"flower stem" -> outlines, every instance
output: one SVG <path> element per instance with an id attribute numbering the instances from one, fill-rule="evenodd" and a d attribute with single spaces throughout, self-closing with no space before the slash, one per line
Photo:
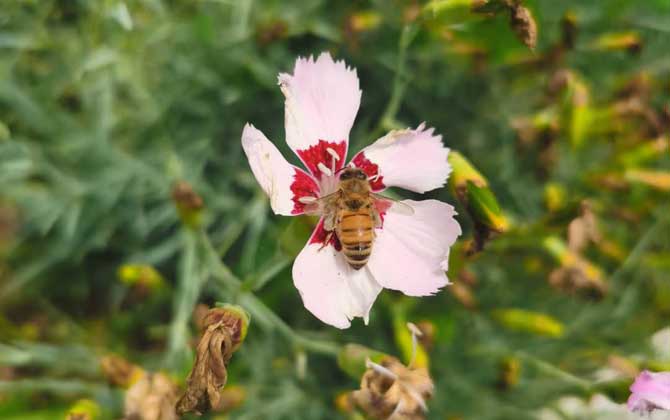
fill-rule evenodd
<path id="1" fill-rule="evenodd" d="M 260 324 L 276 330 L 292 343 L 296 349 L 302 349 L 326 355 L 336 356 L 340 346 L 336 343 L 308 338 L 296 332 L 251 292 L 242 288 L 242 283 L 220 259 L 207 235 L 203 230 L 199 230 L 199 239 L 205 251 L 207 262 L 212 271 L 212 275 L 217 279 L 227 294 L 233 295 L 240 304 L 247 309 Z"/>
<path id="2" fill-rule="evenodd" d="M 407 86 L 408 80 L 405 73 L 406 61 L 406 53 L 409 46 L 417 33 L 416 27 L 410 24 L 404 26 L 399 42 L 395 73 L 391 95 L 386 108 L 382 115 L 378 124 L 371 136 L 373 140 L 379 137 L 386 131 L 396 127 L 395 118 L 398 111 Z"/>
<path id="3" fill-rule="evenodd" d="M 584 392 L 588 392 L 592 389 L 593 384 L 587 380 L 578 377 L 552 364 L 528 354 L 524 352 L 516 352 L 519 359 L 524 360 L 544 374 L 554 377 L 566 383 L 574 386 Z"/>

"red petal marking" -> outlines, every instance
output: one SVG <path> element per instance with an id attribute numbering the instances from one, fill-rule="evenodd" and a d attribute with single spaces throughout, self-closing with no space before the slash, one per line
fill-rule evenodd
<path id="1" fill-rule="evenodd" d="M 360 152 L 353 158 L 352 162 L 356 167 L 362 169 L 368 176 L 368 178 L 378 175 L 379 171 L 378 165 L 372 162 L 367 158 L 365 156 L 364 152 Z M 371 180 L 370 185 L 373 191 L 376 192 L 380 191 L 386 188 L 385 184 L 383 182 L 383 176 L 378 176 L 376 180 Z"/>
<path id="2" fill-rule="evenodd" d="M 329 148 L 333 149 L 340 158 L 336 163 L 335 169 L 338 170 L 342 168 L 344 164 L 346 156 L 347 142 L 343 140 L 339 142 L 329 142 L 324 140 L 320 140 L 317 144 L 303 150 L 297 150 L 297 153 L 303 162 L 307 167 L 311 173 L 317 180 L 321 180 L 322 174 L 321 170 L 318 168 L 318 164 L 321 163 L 331 170 L 332 168 L 332 162 L 334 158 L 327 150 Z"/>
<path id="3" fill-rule="evenodd" d="M 293 178 L 293 182 L 290 187 L 291 191 L 293 194 L 292 201 L 295 203 L 291 213 L 295 215 L 304 213 L 304 211 L 306 204 L 299 201 L 299 198 L 309 196 L 317 198 L 319 197 L 319 186 L 313 178 L 301 169 L 294 168 L 295 172 Z"/>
<path id="4" fill-rule="evenodd" d="M 309 241 L 309 244 L 324 244 L 330 232 L 326 231 L 324 227 L 324 223 L 323 219 L 320 219 L 318 224 L 315 229 Z M 340 251 L 342 247 L 336 233 L 334 231 L 331 236 L 328 244 L 333 246 L 337 251 Z"/>

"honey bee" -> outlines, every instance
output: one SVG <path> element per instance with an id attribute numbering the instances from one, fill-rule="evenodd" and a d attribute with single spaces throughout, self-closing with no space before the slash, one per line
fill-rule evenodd
<path id="1" fill-rule="evenodd" d="M 323 226 L 328 234 L 322 248 L 329 243 L 333 235 L 337 237 L 342 247 L 342 252 L 347 263 L 355 270 L 359 270 L 366 265 L 370 257 L 375 237 L 375 228 L 382 227 L 382 219 L 379 212 L 379 207 L 409 215 L 413 214 L 413 209 L 406 204 L 379 195 L 372 192 L 367 175 L 363 170 L 353 167 L 346 167 L 340 172 L 338 188 L 335 192 L 308 203 L 305 208 L 306 214 L 319 214 L 323 219 Z"/>

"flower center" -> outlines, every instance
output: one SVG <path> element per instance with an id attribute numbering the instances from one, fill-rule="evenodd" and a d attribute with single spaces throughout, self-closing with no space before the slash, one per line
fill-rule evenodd
<path id="1" fill-rule="evenodd" d="M 320 197 L 323 197 L 336 191 L 338 184 L 338 180 L 336 175 L 337 171 L 337 167 L 340 157 L 334 149 L 327 146 L 326 151 L 330 157 L 331 164 L 329 168 L 327 165 L 320 161 L 317 166 L 323 175 L 319 183 L 320 189 Z"/>

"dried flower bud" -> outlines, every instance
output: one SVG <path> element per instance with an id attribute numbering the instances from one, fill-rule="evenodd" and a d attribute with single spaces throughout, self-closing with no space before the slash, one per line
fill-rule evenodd
<path id="1" fill-rule="evenodd" d="M 433 383 L 426 368 L 409 368 L 393 357 L 386 356 L 377 364 L 373 362 L 367 362 L 368 368 L 361 381 L 361 389 L 353 392 L 352 397 L 357 406 L 372 418 L 388 420 L 420 420 L 426 418 L 427 407 L 426 401 L 432 397 L 434 388 Z"/>
<path id="2" fill-rule="evenodd" d="M 175 383 L 166 375 L 162 373 L 146 373 L 135 383 L 126 392 L 124 404 L 124 420 L 178 420 L 179 418 L 175 411 L 175 403 L 177 399 L 178 389 Z"/>
<path id="3" fill-rule="evenodd" d="M 531 50 L 535 49 L 537 42 L 537 26 L 534 18 L 530 10 L 517 3 L 511 6 L 510 13 L 510 25 L 520 40 Z"/>
<path id="4" fill-rule="evenodd" d="M 553 236 L 546 238 L 543 242 L 543 246 L 562 266 L 554 271 L 549 275 L 549 283 L 555 287 L 570 292 L 581 291 L 594 292 L 596 297 L 602 297 L 607 291 L 607 286 L 600 268 L 590 262 L 579 254 L 570 250 L 566 244 L 559 238 Z"/>
<path id="5" fill-rule="evenodd" d="M 83 399 L 78 401 L 71 407 L 66 416 L 66 420 L 95 420 L 99 418 L 101 410 L 99 405 L 95 402 L 89 399 Z"/>
<path id="6" fill-rule="evenodd" d="M 589 242 L 598 243 L 602 239 L 598 229 L 596 217 L 589 202 L 585 200 L 581 205 L 581 215 L 578 217 L 572 220 L 568 226 L 568 245 L 569 249 L 576 253 L 581 252 Z"/>
<path id="7" fill-rule="evenodd" d="M 472 13 L 491 15 L 501 14 L 506 12 L 509 13 L 509 23 L 519 39 L 530 49 L 534 51 L 537 41 L 537 26 L 530 10 L 520 4 L 520 0 L 470 0 Z M 446 3 L 454 3 L 452 2 L 443 2 Z"/>
<path id="8" fill-rule="evenodd" d="M 182 221 L 186 225 L 193 228 L 199 227 L 201 223 L 202 211 L 204 204 L 202 199 L 188 182 L 184 181 L 179 181 L 174 184 L 172 191 L 172 196 Z"/>
<path id="9" fill-rule="evenodd" d="M 107 381 L 113 385 L 124 388 L 128 388 L 135 383 L 145 375 L 145 371 L 140 367 L 131 363 L 122 357 L 111 354 L 101 358 L 100 363 L 103 374 Z"/>
<path id="10" fill-rule="evenodd" d="M 249 316 L 242 308 L 232 305 L 225 305 L 210 310 L 203 319 L 204 331 L 197 346 L 195 363 L 187 379 L 187 389 L 177 403 L 176 410 L 180 415 L 189 412 L 201 413 L 218 408 L 222 400 L 221 389 L 225 386 L 227 378 L 226 364 L 245 339 L 249 322 Z"/>

